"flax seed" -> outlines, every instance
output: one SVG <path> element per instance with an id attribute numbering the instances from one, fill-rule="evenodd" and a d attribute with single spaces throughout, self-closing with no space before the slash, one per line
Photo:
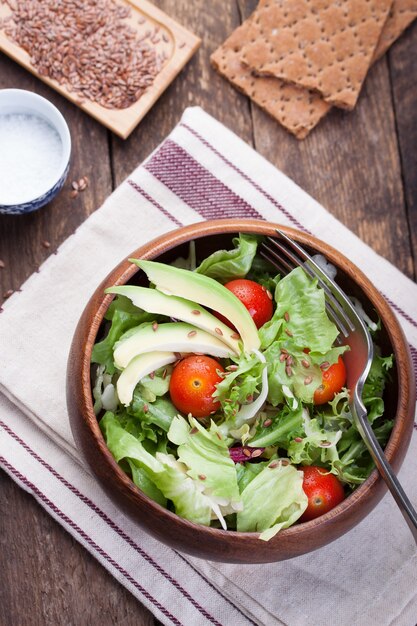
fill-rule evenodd
<path id="1" fill-rule="evenodd" d="M 306 386 L 310 384 L 311 384 L 312 380 L 313 380 L 311 376 L 308 376 L 304 378 L 304 385 L 306 385 Z"/>
<path id="2" fill-rule="evenodd" d="M 190 312 L 194 315 L 199 315 L 202 313 L 199 310 L 195 309 Z"/>
<path id="3" fill-rule="evenodd" d="M 246 448 L 245 447 L 242 451 L 245 456 L 247 457 L 251 457 L 252 454 L 251 451 Z"/>
<path id="4" fill-rule="evenodd" d="M 216 326 L 215 331 L 218 335 L 223 336 L 223 333 L 221 329 L 217 327 Z"/>
<path id="5" fill-rule="evenodd" d="M 233 333 L 230 337 L 233 339 L 238 340 L 240 339 L 240 335 L 237 333 Z"/>
<path id="6" fill-rule="evenodd" d="M 284 314 L 284 318 L 286 322 L 289 322 L 290 321 L 290 317 L 288 312 L 285 312 Z"/>
<path id="7" fill-rule="evenodd" d="M 305 359 L 303 359 L 301 360 L 301 364 L 302 364 L 304 368 L 308 368 L 310 367 L 310 363 Z"/>
<path id="8" fill-rule="evenodd" d="M 293 333 L 287 328 L 285 328 L 285 333 L 290 337 L 294 336 L 293 335 Z"/>
<path id="9" fill-rule="evenodd" d="M 29 54 L 31 64 L 39 74 L 54 80 L 71 92 L 79 103 L 87 99 L 109 109 L 124 109 L 135 103 L 153 82 L 160 69 L 163 61 L 152 42 L 157 30 L 148 30 L 141 37 L 126 21 L 132 14 L 131 8 L 111 0 L 62 0 L 58 3 L 54 0 L 6 0 L 12 12 L 11 17 L 3 26 L 6 36 Z M 148 21 L 142 16 L 137 23 L 144 24 Z"/>
<path id="10" fill-rule="evenodd" d="M 291 366 L 286 366 L 285 369 L 285 371 L 288 377 L 291 377 L 293 373 Z"/>
<path id="11" fill-rule="evenodd" d="M 155 321 L 152 325 L 152 329 L 155 333 L 157 331 L 158 327 L 158 323 L 156 322 Z"/>
<path id="12" fill-rule="evenodd" d="M 197 333 L 197 331 L 195 330 L 190 331 L 187 335 L 187 337 L 191 338 L 195 336 Z"/>
<path id="13" fill-rule="evenodd" d="M 256 458 L 260 456 L 261 456 L 263 451 L 260 449 L 255 449 L 252 454 L 252 458 Z"/>
<path id="14" fill-rule="evenodd" d="M 272 422 L 273 421 L 270 418 L 266 419 L 263 423 L 263 427 L 267 428 L 267 427 L 271 426 Z"/>

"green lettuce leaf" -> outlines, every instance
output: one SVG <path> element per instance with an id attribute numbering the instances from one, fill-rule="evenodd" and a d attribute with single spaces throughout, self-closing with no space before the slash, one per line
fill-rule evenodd
<path id="1" fill-rule="evenodd" d="M 294 410 L 285 405 L 274 415 L 268 413 L 267 417 L 258 424 L 255 434 L 246 444 L 250 447 L 258 447 L 277 446 L 287 448 L 290 442 L 296 437 L 300 437 L 305 436 L 303 413 L 304 411 L 301 405 Z"/>
<path id="2" fill-rule="evenodd" d="M 187 473 L 191 478 L 200 481 L 205 493 L 209 495 L 211 499 L 222 507 L 230 507 L 234 510 L 240 503 L 240 497 L 237 480 L 235 465 L 230 456 L 226 441 L 220 434 L 216 425 L 212 422 L 209 431 L 195 419 L 191 417 L 188 423 L 182 416 L 178 415 L 173 420 L 168 435 L 169 440 L 178 446 L 177 452 L 178 458 L 187 468 Z"/>
<path id="3" fill-rule="evenodd" d="M 177 514 L 184 518 L 199 524 L 210 525 L 213 508 L 213 504 L 209 497 L 202 493 L 201 482 L 192 479 L 187 473 L 187 466 L 175 459 L 174 455 L 158 452 L 154 455 L 149 453 L 141 442 L 123 428 L 113 413 L 107 412 L 99 422 L 108 447 L 113 456 L 118 463 L 125 460 L 136 469 L 132 473 L 132 478 L 136 479 L 141 486 L 146 488 L 150 498 L 154 489 L 158 502 L 163 497 L 173 502 Z"/>
<path id="4" fill-rule="evenodd" d="M 170 400 L 165 397 L 157 397 L 154 402 L 150 402 L 142 396 L 140 389 L 136 389 L 133 398 L 131 405 L 127 409 L 130 415 L 137 417 L 143 423 L 156 426 L 163 431 L 168 432 L 172 421 L 178 412 Z"/>
<path id="5" fill-rule="evenodd" d="M 260 392 L 262 385 L 262 373 L 265 365 L 254 351 L 253 353 L 242 353 L 237 357 L 231 357 L 232 365 L 226 368 L 227 374 L 220 383 L 216 384 L 216 390 L 212 396 L 218 399 L 221 405 L 221 411 L 225 418 L 225 422 L 230 429 L 235 428 L 234 419 L 241 405 L 249 404 Z M 226 432 L 224 427 L 221 432 Z"/>
<path id="6" fill-rule="evenodd" d="M 301 350 L 308 348 L 313 352 L 324 354 L 329 351 L 338 335 L 338 331 L 336 327 L 329 319 L 326 313 L 324 291 L 318 287 L 317 280 L 310 279 L 301 267 L 297 267 L 282 279 L 278 283 L 274 294 L 277 305 L 273 318 L 260 329 L 261 347 L 265 349 L 278 339 L 290 336 L 295 347 Z"/>
<path id="7" fill-rule="evenodd" d="M 223 284 L 231 280 L 245 277 L 251 268 L 256 253 L 258 242 L 258 238 L 252 235 L 246 234 L 240 234 L 238 238 L 233 239 L 234 249 L 230 250 L 218 250 L 209 256 L 197 267 L 196 272 L 208 276 L 217 280 Z"/>
<path id="8" fill-rule="evenodd" d="M 242 492 L 243 509 L 237 513 L 237 530 L 243 532 L 261 532 L 260 539 L 267 541 L 282 529 L 290 526 L 301 516 L 307 506 L 308 500 L 302 488 L 303 480 L 303 473 L 290 465 L 283 465 L 279 460 L 274 460 L 265 467 L 247 485 Z"/>

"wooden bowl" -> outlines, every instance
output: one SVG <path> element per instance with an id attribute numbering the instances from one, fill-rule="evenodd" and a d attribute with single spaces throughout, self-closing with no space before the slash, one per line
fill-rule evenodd
<path id="1" fill-rule="evenodd" d="M 91 353 L 105 313 L 113 297 L 104 293 L 105 287 L 127 283 L 146 284 L 144 273 L 128 261 L 123 261 L 109 275 L 92 296 L 77 326 L 68 362 L 67 401 L 72 431 L 77 445 L 96 478 L 109 497 L 133 520 L 151 535 L 173 548 L 206 559 L 235 563 L 257 563 L 278 561 L 298 556 L 330 543 L 348 531 L 365 517 L 375 506 L 386 491 L 386 486 L 375 469 L 368 479 L 340 504 L 328 513 L 310 522 L 295 525 L 280 532 L 268 542 L 260 540 L 257 533 L 226 531 L 201 526 L 183 519 L 159 505 L 142 493 L 116 463 L 106 445 L 93 410 L 90 373 Z M 385 450 L 388 460 L 398 472 L 411 438 L 415 400 L 415 391 L 408 345 L 398 322 L 386 301 L 362 272 L 336 250 L 307 234 L 282 226 L 278 227 L 303 245 L 311 252 L 324 254 L 338 269 L 338 280 L 348 294 L 358 296 L 366 310 L 375 318 L 375 311 L 383 323 L 379 342 L 385 354 L 394 353 L 395 363 L 392 379 L 385 397 L 387 418 L 395 418 L 393 430 Z M 219 220 L 196 224 L 170 232 L 132 252 L 132 257 L 170 262 L 177 256 L 188 256 L 188 243 L 195 239 L 198 257 L 203 258 L 213 251 L 230 245 L 232 237 L 240 232 L 273 235 L 276 224 L 252 220 Z"/>

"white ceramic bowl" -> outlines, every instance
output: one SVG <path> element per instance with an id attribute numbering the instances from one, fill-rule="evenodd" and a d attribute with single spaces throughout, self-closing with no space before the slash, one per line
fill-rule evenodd
<path id="1" fill-rule="evenodd" d="M 71 139 L 69 130 L 65 119 L 56 107 L 46 99 L 32 92 L 16 89 L 5 89 L 0 91 L 0 116 L 18 114 L 36 116 L 49 124 L 58 133 L 62 146 L 60 161 L 54 165 L 54 176 L 49 180 L 45 179 L 45 188 L 39 188 L 31 194 L 29 188 L 26 198 L 26 194 L 17 202 L 10 202 L 9 198 L 2 197 L 2 192 L 0 188 L 0 213 L 11 214 L 23 214 L 37 210 L 52 200 L 62 187 L 68 174 L 71 150 Z"/>

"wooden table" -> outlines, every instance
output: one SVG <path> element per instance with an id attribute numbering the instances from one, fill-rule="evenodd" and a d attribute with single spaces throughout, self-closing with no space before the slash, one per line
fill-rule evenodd
<path id="1" fill-rule="evenodd" d="M 256 1 L 221 2 L 158 0 L 156 4 L 202 38 L 203 46 L 127 141 L 120 140 L 4 56 L 0 55 L 0 88 L 24 88 L 42 94 L 58 106 L 68 121 L 73 141 L 72 167 L 66 186 L 55 201 L 38 212 L 24 216 L 0 216 L 0 257 L 6 265 L 0 272 L 0 296 L 16 288 L 95 210 L 132 169 L 146 157 L 178 122 L 185 107 L 198 104 L 230 128 L 293 179 L 371 246 L 411 278 L 417 278 L 417 111 L 416 101 L 417 69 L 415 51 L 417 47 L 417 24 L 412 25 L 384 58 L 370 71 L 357 108 L 351 113 L 333 110 L 305 141 L 300 143 L 215 73 L 209 65 L 209 55 L 255 7 Z M 0 625 L 50 625 L 119 624 L 141 626 L 157 623 L 149 612 L 123 588 L 29 496 L 18 488 L 4 473 L 0 471 Z M 71 182 L 85 175 L 89 176 L 90 186 L 75 199 L 70 198 Z"/>

